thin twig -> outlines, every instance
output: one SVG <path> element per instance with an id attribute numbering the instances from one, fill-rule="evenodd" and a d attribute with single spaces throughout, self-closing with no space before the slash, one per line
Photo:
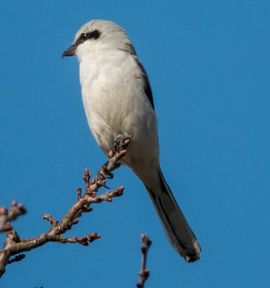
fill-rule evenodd
<path id="1" fill-rule="evenodd" d="M 152 243 L 152 242 L 148 236 L 144 234 L 142 234 L 141 237 L 142 242 L 141 249 L 142 254 L 141 259 L 141 269 L 139 273 L 139 278 L 138 282 L 136 286 L 138 288 L 143 288 L 146 281 L 149 277 L 150 273 L 150 271 L 146 268 L 148 251 Z"/>
<path id="2" fill-rule="evenodd" d="M 12 207 L 9 209 L 8 209 L 4 207 L 0 207 L 0 233 L 2 232 L 6 232 L 12 229 L 11 221 L 13 221 L 17 219 L 18 217 L 23 215 L 27 213 L 26 209 L 23 204 L 19 204 L 14 200 L 12 203 Z"/>

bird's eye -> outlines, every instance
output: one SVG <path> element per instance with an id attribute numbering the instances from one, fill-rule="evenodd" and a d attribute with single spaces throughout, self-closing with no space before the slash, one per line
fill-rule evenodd
<path id="1" fill-rule="evenodd" d="M 88 38 L 88 34 L 86 33 L 82 33 L 80 37 L 82 40 L 86 40 Z"/>

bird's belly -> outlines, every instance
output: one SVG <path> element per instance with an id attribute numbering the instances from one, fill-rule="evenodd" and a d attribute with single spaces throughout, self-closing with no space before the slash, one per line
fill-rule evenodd
<path id="1" fill-rule="evenodd" d="M 122 83 L 122 86 L 117 83 L 109 83 L 103 86 L 92 83 L 91 88 L 87 92 L 91 91 L 91 93 L 83 93 L 83 100 L 89 125 L 93 135 L 99 145 L 105 153 L 113 149 L 114 141 L 118 135 L 123 135 L 131 139 L 131 143 L 129 147 L 126 162 L 133 162 L 133 158 L 139 158 L 151 154 L 158 158 L 158 148 L 155 113 L 145 97 L 139 89 L 132 89 L 131 83 Z M 144 161 L 142 158 L 136 160 Z"/>

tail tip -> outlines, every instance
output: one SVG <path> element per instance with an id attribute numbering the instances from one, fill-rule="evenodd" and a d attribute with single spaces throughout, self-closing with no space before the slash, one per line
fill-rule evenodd
<path id="1" fill-rule="evenodd" d="M 195 242 L 194 245 L 194 249 L 192 251 L 188 251 L 184 257 L 185 259 L 188 263 L 192 263 L 197 261 L 200 260 L 201 248 L 199 244 L 197 243 L 199 242 Z"/>
<path id="2" fill-rule="evenodd" d="M 200 254 L 192 254 L 194 255 L 189 254 L 191 255 L 187 255 L 186 254 L 185 259 L 188 263 L 192 263 L 198 261 L 200 258 Z"/>

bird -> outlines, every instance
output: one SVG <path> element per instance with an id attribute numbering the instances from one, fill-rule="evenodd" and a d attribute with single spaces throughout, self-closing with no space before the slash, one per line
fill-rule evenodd
<path id="1" fill-rule="evenodd" d="M 121 27 L 112 21 L 98 19 L 89 21 L 78 30 L 70 47 L 63 52 L 62 57 L 76 56 L 78 60 L 82 99 L 88 123 L 93 136 L 97 143 L 106 154 L 110 151 L 114 151 L 116 142 L 122 139 L 130 139 L 130 143 L 121 164 L 128 165 L 140 179 L 148 192 L 166 233 L 173 247 L 188 262 L 194 262 L 200 258 L 201 250 L 200 244 L 187 221 L 161 171 L 159 157 L 159 146 L 157 128 L 157 119 L 154 107 L 154 101 L 148 75 L 137 55 L 134 47 L 126 31 Z"/>

